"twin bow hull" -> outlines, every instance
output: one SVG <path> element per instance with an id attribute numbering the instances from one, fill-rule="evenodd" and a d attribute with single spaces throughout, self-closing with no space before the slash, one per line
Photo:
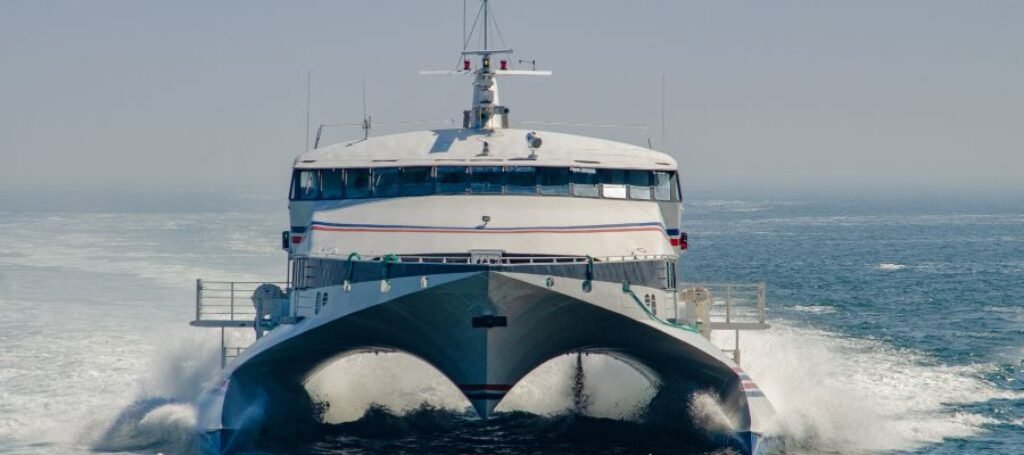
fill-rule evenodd
<path id="1" fill-rule="evenodd" d="M 263 336 L 225 369 L 220 382 L 200 399 L 200 427 L 207 452 L 229 452 L 245 447 L 257 434 L 268 430 L 301 433 L 304 425 L 316 425 L 315 405 L 301 386 L 317 370 L 340 356 L 369 351 L 401 351 L 417 357 L 434 366 L 457 386 L 481 418 L 487 419 L 513 386 L 535 368 L 553 358 L 572 352 L 595 352 L 617 357 L 660 384 L 665 396 L 681 397 L 696 391 L 709 391 L 718 395 L 734 425 L 731 436 L 735 446 L 747 452 L 757 451 L 766 418 L 772 414 L 771 406 L 735 363 L 697 332 L 664 322 L 666 304 L 661 306 L 663 317 L 655 317 L 659 305 L 646 305 L 638 296 L 668 303 L 672 292 L 656 287 L 658 262 L 625 262 L 592 264 L 586 272 L 590 280 L 563 271 L 579 266 L 551 265 L 518 267 L 478 265 L 459 266 L 396 264 L 384 273 L 379 265 L 360 269 L 350 262 L 347 269 L 354 282 L 292 291 L 292 304 L 312 309 L 312 313 L 295 324 L 281 325 Z M 376 279 L 381 272 L 391 276 L 385 280 Z M 442 273 L 428 273 L 431 267 Z"/>

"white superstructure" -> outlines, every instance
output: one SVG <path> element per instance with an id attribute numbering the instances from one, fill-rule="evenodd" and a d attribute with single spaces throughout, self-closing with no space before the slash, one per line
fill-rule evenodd
<path id="1" fill-rule="evenodd" d="M 511 69 L 506 57 L 512 51 L 487 49 L 465 51 L 462 70 L 445 72 L 473 77 L 473 103 L 463 116 L 463 127 L 387 135 L 316 148 L 296 157 L 290 195 L 290 228 L 282 234 L 282 246 L 288 253 L 289 275 L 287 283 L 255 285 L 197 282 L 196 327 L 251 327 L 258 339 L 246 349 L 227 350 L 221 381 L 202 396 L 199 423 L 211 451 L 233 451 L 259 431 L 300 424 L 313 404 L 301 385 L 305 378 L 336 357 L 366 351 L 403 351 L 429 362 L 457 385 L 481 418 L 488 418 L 506 393 L 531 370 L 554 357 L 579 351 L 612 355 L 659 379 L 662 390 L 687 393 L 703 389 L 717 392 L 736 423 L 734 445 L 750 453 L 758 450 L 772 406 L 738 364 L 738 349 L 731 358 L 707 339 L 711 329 L 764 329 L 764 288 L 697 286 L 682 291 L 677 284 L 677 263 L 686 238 L 681 231 L 681 195 L 676 161 L 667 155 L 644 147 L 578 135 L 510 128 L 509 109 L 498 102 L 497 79 L 504 75 L 551 74 Z M 236 309 L 235 294 L 253 291 L 254 313 Z M 714 321 L 714 309 L 725 306 L 726 321 Z M 752 313 L 743 313 L 741 300 Z"/>

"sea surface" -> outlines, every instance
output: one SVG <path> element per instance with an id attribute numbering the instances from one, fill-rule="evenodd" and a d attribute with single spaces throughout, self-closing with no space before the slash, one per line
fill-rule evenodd
<path id="1" fill-rule="evenodd" d="M 778 409 L 775 431 L 794 453 L 1024 453 L 1024 197 L 1017 195 L 731 195 L 693 193 L 686 201 L 685 222 L 691 244 L 682 261 L 683 281 L 766 281 L 771 331 L 742 335 L 743 365 Z M 286 261 L 278 246 L 280 232 L 287 227 L 286 200 L 239 198 L 182 202 L 166 197 L 147 202 L 144 196 L 99 205 L 82 196 L 76 204 L 0 203 L 0 443 L 0 454 L 189 453 L 194 441 L 195 410 L 191 403 L 218 368 L 218 331 L 190 328 L 196 279 L 281 281 Z M 611 358 L 566 356 L 543 365 L 510 393 L 497 420 L 484 423 L 472 419 L 456 389 L 428 365 L 408 356 L 391 354 L 348 357 L 320 371 L 306 387 L 327 404 L 324 427 L 298 438 L 264 441 L 258 453 L 729 453 L 699 444 L 664 423 L 653 424 L 646 404 L 656 391 L 641 376 Z M 714 404 L 695 399 L 691 412 L 714 415 Z"/>

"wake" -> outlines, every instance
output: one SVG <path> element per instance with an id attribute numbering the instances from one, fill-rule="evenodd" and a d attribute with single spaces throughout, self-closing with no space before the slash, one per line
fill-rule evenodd
<path id="1" fill-rule="evenodd" d="M 383 445 L 398 451 L 450 450 L 462 443 L 466 452 L 480 446 L 518 451 L 552 451 L 567 444 L 628 453 L 643 448 L 650 450 L 678 448 L 681 441 L 688 441 L 703 451 L 732 425 L 711 393 L 672 398 L 680 405 L 669 413 L 649 406 L 663 388 L 620 361 L 602 355 L 562 356 L 542 365 L 516 386 L 499 406 L 496 419 L 484 422 L 476 418 L 464 397 L 443 375 L 422 361 L 404 354 L 347 356 L 320 370 L 305 383 L 312 399 L 324 403 L 320 427 L 301 432 L 305 440 L 261 441 L 270 448 L 321 444 L 333 449 L 356 448 L 379 451 Z M 849 338 L 833 333 L 776 322 L 770 331 L 743 334 L 744 366 L 779 412 L 771 430 L 793 452 L 872 453 L 915 449 L 950 438 L 968 438 L 984 431 L 986 425 L 998 423 L 994 418 L 957 410 L 960 406 L 1003 398 L 1021 399 L 1021 393 L 999 389 L 981 376 L 998 366 L 986 364 L 955 367 L 940 365 L 925 355 L 876 341 Z M 219 369 L 216 344 L 189 338 L 159 354 L 135 399 L 100 431 L 91 431 L 92 448 L 103 451 L 159 451 L 177 453 L 196 451 L 196 411 L 192 403 Z"/>

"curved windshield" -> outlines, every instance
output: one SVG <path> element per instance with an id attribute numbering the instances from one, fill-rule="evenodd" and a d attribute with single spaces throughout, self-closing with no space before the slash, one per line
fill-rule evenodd
<path id="1" fill-rule="evenodd" d="M 399 168 L 376 168 L 372 170 L 373 184 L 373 197 L 391 197 L 398 196 L 400 191 L 399 182 Z"/>
<path id="2" fill-rule="evenodd" d="M 319 171 L 313 170 L 304 170 L 296 172 L 294 179 L 292 193 L 292 198 L 296 200 L 314 200 L 320 198 L 319 185 Z"/>
<path id="3" fill-rule="evenodd" d="M 652 198 L 650 171 L 640 170 L 629 170 L 627 176 L 628 181 L 629 197 L 632 199 L 648 200 Z"/>
<path id="4" fill-rule="evenodd" d="M 678 173 L 666 171 L 521 166 L 412 166 L 400 167 L 295 170 L 289 198 L 293 200 L 326 200 L 420 196 L 435 194 L 492 194 L 566 196 L 638 200 L 679 201 Z"/>
<path id="5" fill-rule="evenodd" d="M 514 166 L 505 168 L 506 178 L 506 192 L 512 194 L 532 194 L 537 192 L 537 171 L 535 167 Z"/>
<path id="6" fill-rule="evenodd" d="M 672 200 L 672 174 L 664 171 L 655 171 L 653 174 L 653 180 L 652 185 L 655 199 L 661 201 L 668 201 Z"/>
<path id="7" fill-rule="evenodd" d="M 569 195 L 570 170 L 567 168 L 537 168 L 537 181 L 540 194 L 547 195 Z"/>
<path id="8" fill-rule="evenodd" d="M 468 177 L 469 175 L 466 167 L 462 166 L 440 166 L 436 168 L 436 192 L 444 194 L 456 194 L 465 193 L 467 190 Z"/>
<path id="9" fill-rule="evenodd" d="M 571 168 L 571 175 L 572 191 L 574 196 L 591 197 L 599 197 L 599 180 L 597 170 L 588 168 Z"/>
<path id="10" fill-rule="evenodd" d="M 601 184 L 602 196 L 606 198 L 611 198 L 622 199 L 626 198 L 627 171 L 616 169 L 602 169 L 598 171 Z"/>
<path id="11" fill-rule="evenodd" d="M 405 167 L 400 170 L 399 178 L 401 189 L 401 194 L 405 196 L 426 195 L 434 192 L 434 183 L 432 177 L 432 168 L 428 167 Z"/>
<path id="12" fill-rule="evenodd" d="M 343 170 L 339 169 L 328 169 L 321 172 L 322 187 L 321 194 L 321 199 L 342 199 L 344 196 L 344 191 Z"/>
<path id="13" fill-rule="evenodd" d="M 475 193 L 501 193 L 503 182 L 503 171 L 502 167 L 496 166 L 480 166 L 471 168 L 470 181 L 470 192 Z"/>
<path id="14" fill-rule="evenodd" d="M 348 198 L 364 198 L 370 196 L 370 169 L 347 169 L 345 173 L 345 196 Z"/>

